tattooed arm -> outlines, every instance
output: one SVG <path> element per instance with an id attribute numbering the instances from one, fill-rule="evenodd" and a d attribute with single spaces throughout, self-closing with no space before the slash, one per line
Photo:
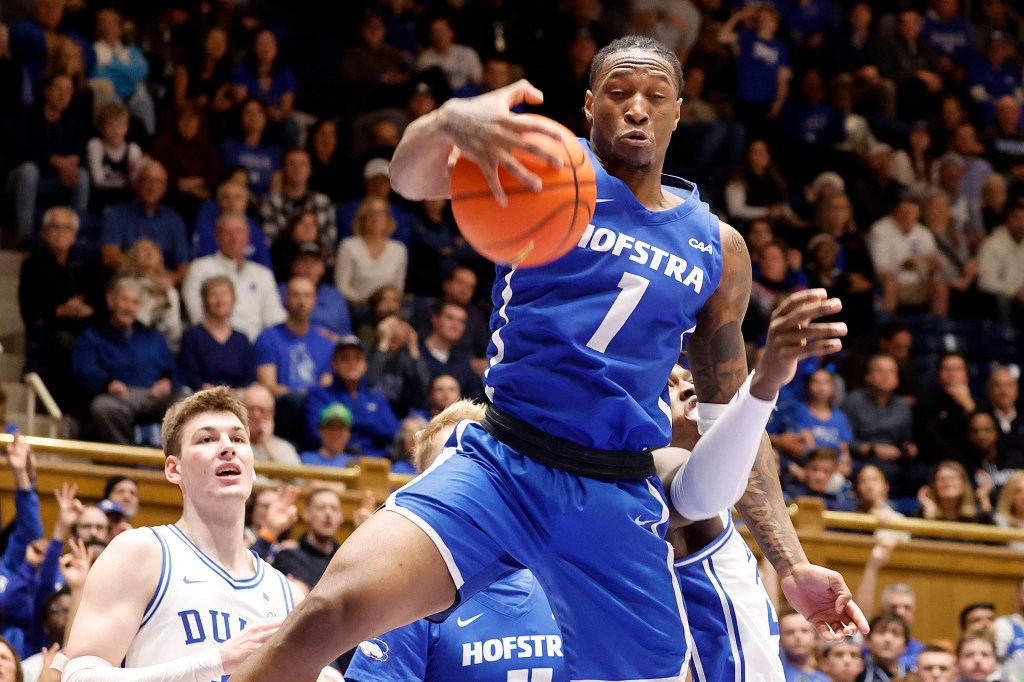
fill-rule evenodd
<path id="1" fill-rule="evenodd" d="M 866 633 L 867 623 L 852 600 L 849 589 L 838 573 L 809 563 L 794 528 L 785 503 L 770 441 L 765 433 L 749 477 L 746 491 L 736 506 L 764 554 L 779 574 L 783 589 L 791 604 L 816 626 L 822 636 L 833 639 L 835 632 L 851 631 L 850 622 Z M 723 272 L 718 289 L 700 312 L 697 327 L 688 344 L 687 353 L 698 401 L 706 403 L 725 403 L 732 397 L 747 376 L 746 352 L 740 328 L 751 290 L 751 265 L 745 244 L 734 228 L 720 222 L 723 263 Z"/>

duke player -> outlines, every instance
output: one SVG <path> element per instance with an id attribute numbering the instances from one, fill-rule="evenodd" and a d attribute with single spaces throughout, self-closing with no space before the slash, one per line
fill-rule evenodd
<path id="1" fill-rule="evenodd" d="M 685 616 L 665 534 L 669 512 L 649 449 L 669 443 L 671 426 L 666 383 L 686 333 L 695 331 L 688 344 L 698 397 L 706 403 L 723 403 L 736 393 L 735 410 L 763 414 L 792 372 L 756 372 L 748 379 L 739 327 L 750 291 L 750 262 L 740 235 L 713 216 L 686 182 L 678 195 L 661 187 L 661 168 L 680 110 L 681 68 L 675 56 L 658 42 L 630 36 L 613 43 L 596 56 L 584 109 L 592 123 L 591 144 L 601 202 L 579 247 L 552 264 L 532 269 L 498 268 L 486 390 L 493 404 L 482 424 L 465 427 L 451 452 L 390 499 L 384 512 L 372 515 L 339 550 L 323 579 L 270 640 L 235 672 L 237 682 L 273 679 L 309 680 L 333 655 L 377 634 L 451 608 L 493 582 L 509 557 L 529 568 L 543 585 L 563 633 L 566 669 L 571 680 L 684 680 L 688 660 Z M 550 122 L 513 117 L 510 107 L 540 101 L 542 94 L 524 81 L 477 98 L 453 101 L 409 125 L 391 163 L 394 187 L 412 200 L 450 195 L 449 160 L 456 148 L 482 167 L 496 195 L 504 197 L 496 178 L 499 164 L 540 190 L 539 181 L 513 158 L 512 149 L 526 149 L 557 165 L 559 161 L 522 139 L 528 129 L 558 137 Z M 840 348 L 837 326 L 810 321 L 840 308 L 819 292 L 787 317 L 789 339 L 803 342 L 805 352 L 830 352 Z M 808 602 L 821 628 L 846 629 L 848 589 L 820 580 Z M 750 465 L 730 471 L 743 491 Z M 785 548 L 793 562 L 789 572 L 799 580 L 799 557 Z M 760 434 L 749 434 L 755 450 Z"/>
<path id="2" fill-rule="evenodd" d="M 81 604 L 73 623 L 66 651 L 54 665 L 63 671 L 63 682 L 207 682 L 224 679 L 275 631 L 302 595 L 285 577 L 243 546 L 244 504 L 251 491 L 254 473 L 246 410 L 232 390 L 223 387 L 202 391 L 172 406 L 165 416 L 162 431 L 166 478 L 182 490 L 183 515 L 174 525 L 130 530 L 118 535 L 97 560 L 88 575 Z M 321 680 L 341 680 L 338 672 L 324 669 Z"/>
<path id="3" fill-rule="evenodd" d="M 445 682 L 451 680 L 466 682 L 566 682 L 561 635 L 543 591 L 529 571 L 510 568 L 510 573 L 459 606 L 443 624 L 423 619 L 360 644 L 345 674 L 347 682 Z M 484 416 L 484 406 L 464 400 L 453 404 L 434 417 L 423 431 L 418 434 L 413 456 L 414 465 L 421 472 L 432 464 L 460 422 L 465 420 L 480 421 Z"/>

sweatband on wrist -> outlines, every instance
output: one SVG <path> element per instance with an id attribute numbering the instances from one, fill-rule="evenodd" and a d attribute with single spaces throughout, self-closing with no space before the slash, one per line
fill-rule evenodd
<path id="1" fill-rule="evenodd" d="M 685 465 L 679 469 L 671 484 L 671 496 L 674 507 L 686 519 L 695 521 L 709 518 L 733 506 L 746 490 L 751 469 L 758 453 L 765 428 L 774 409 L 776 400 L 766 401 L 749 394 L 753 371 L 727 405 L 714 405 L 708 429 L 698 441 Z M 698 409 L 705 407 L 698 404 Z"/>
<path id="2" fill-rule="evenodd" d="M 51 667 L 62 672 L 62 682 L 208 682 L 222 677 L 224 673 L 220 652 L 217 647 L 211 647 L 195 654 L 159 664 L 138 668 L 116 668 L 104 659 L 96 656 L 79 656 L 69 660 L 62 654 L 57 654 Z"/>

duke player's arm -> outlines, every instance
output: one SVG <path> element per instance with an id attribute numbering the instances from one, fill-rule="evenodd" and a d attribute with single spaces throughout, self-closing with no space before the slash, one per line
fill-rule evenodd
<path id="1" fill-rule="evenodd" d="M 532 153 L 556 167 L 561 167 L 561 160 L 525 139 L 522 135 L 527 132 L 540 132 L 560 140 L 558 129 L 554 123 L 538 117 L 522 117 L 513 115 L 509 109 L 522 103 L 538 104 L 543 101 L 542 92 L 523 79 L 513 84 L 489 93 L 468 99 L 452 99 L 433 112 L 417 119 L 407 127 L 391 161 L 389 172 L 393 188 L 406 198 L 414 201 L 451 196 L 450 179 L 450 165 L 454 160 L 454 149 L 481 167 L 496 198 L 504 205 L 505 195 L 498 178 L 499 166 L 535 190 L 541 189 L 541 180 L 515 159 L 512 152 L 517 149 Z"/>

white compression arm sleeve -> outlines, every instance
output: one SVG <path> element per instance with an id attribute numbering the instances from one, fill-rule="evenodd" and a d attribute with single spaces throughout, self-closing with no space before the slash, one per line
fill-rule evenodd
<path id="1" fill-rule="evenodd" d="M 116 668 L 102 658 L 93 656 L 80 656 L 69 660 L 62 654 L 58 654 L 52 667 L 63 672 L 62 682 L 207 682 L 221 678 L 224 674 L 220 652 L 216 646 L 195 654 L 168 662 L 140 668 Z"/>
<path id="2" fill-rule="evenodd" d="M 680 468 L 671 485 L 672 504 L 684 518 L 693 521 L 710 518 L 733 506 L 741 497 L 747 486 L 749 475 L 758 451 L 763 433 L 775 405 L 775 399 L 767 402 L 750 395 L 751 373 L 729 403 L 723 406 L 715 405 L 715 412 L 721 412 L 712 419 L 698 417 L 702 435 L 686 464 Z"/>

